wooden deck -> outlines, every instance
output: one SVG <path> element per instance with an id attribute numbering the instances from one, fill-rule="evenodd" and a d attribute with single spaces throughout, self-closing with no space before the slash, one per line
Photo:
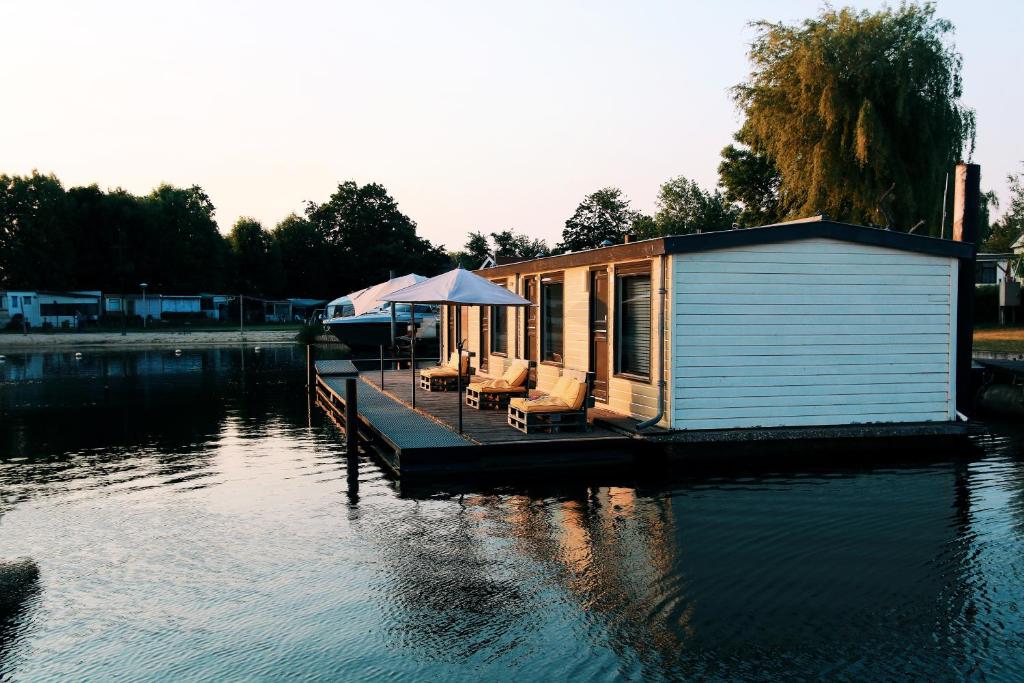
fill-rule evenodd
<path id="1" fill-rule="evenodd" d="M 503 410 L 476 410 L 463 404 L 463 435 L 478 444 L 487 445 L 549 441 L 573 442 L 582 440 L 621 439 L 623 435 L 592 424 L 592 431 L 580 432 L 525 434 L 507 425 L 507 412 Z M 429 392 L 416 388 L 416 409 L 457 432 L 459 404 L 455 392 Z M 412 393 L 412 374 L 409 369 L 385 371 L 383 392 L 411 409 Z M 380 373 L 369 372 L 364 374 L 361 379 L 380 390 Z M 590 419 L 618 415 L 599 408 L 594 408 L 590 411 Z"/>
<path id="2" fill-rule="evenodd" d="M 507 411 L 479 411 L 463 405 L 463 434 L 458 433 L 458 397 L 455 392 L 428 392 L 417 389 L 416 408 L 411 405 L 413 376 L 410 370 L 385 370 L 383 391 L 379 372 L 367 372 L 359 375 L 357 405 L 363 431 L 384 463 L 398 475 L 467 472 L 515 471 L 620 466 L 631 464 L 637 442 L 626 433 L 592 425 L 590 431 L 547 434 L 524 434 L 507 425 Z M 340 417 L 344 406 L 344 376 L 317 376 L 316 386 L 318 402 L 332 417 Z M 621 421 L 622 417 L 601 409 L 591 409 L 591 418 L 609 417 Z"/>

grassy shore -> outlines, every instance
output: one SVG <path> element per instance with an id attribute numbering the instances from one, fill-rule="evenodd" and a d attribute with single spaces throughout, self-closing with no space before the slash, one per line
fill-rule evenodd
<path id="1" fill-rule="evenodd" d="M 164 346 L 184 347 L 223 344 L 248 343 L 285 343 L 294 342 L 299 328 L 295 325 L 269 325 L 249 327 L 242 333 L 239 329 L 222 327 L 192 329 L 186 334 L 180 330 L 132 329 L 123 336 L 119 330 L 108 330 L 77 332 L 34 331 L 28 334 L 6 332 L 0 335 L 0 351 L 24 351 L 37 349 L 92 347 L 119 347 Z"/>
<path id="2" fill-rule="evenodd" d="M 976 329 L 974 333 L 974 350 L 983 351 L 1018 353 L 1024 353 L 1024 327 L 987 327 Z"/>

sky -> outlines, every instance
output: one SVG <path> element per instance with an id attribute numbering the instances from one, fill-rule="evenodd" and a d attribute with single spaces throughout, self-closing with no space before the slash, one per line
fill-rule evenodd
<path id="1" fill-rule="evenodd" d="M 822 3 L 798 0 L 694 2 L 192 2 L 0 0 L 0 174 L 54 173 L 68 186 L 90 184 L 144 194 L 161 183 L 203 186 L 217 208 L 217 221 L 225 233 L 239 216 L 253 216 L 270 227 L 309 201 L 326 201 L 340 181 L 381 182 L 429 240 L 457 249 L 471 229 L 487 232 L 510 228 L 557 243 L 564 223 L 585 195 L 604 186 L 620 186 L 638 210 L 653 212 L 659 184 L 684 174 L 709 188 L 715 185 L 720 152 L 740 123 L 728 89 L 745 78 L 753 19 L 794 22 L 817 13 Z M 1006 173 L 1024 170 L 1024 138 L 1021 134 L 1024 2 L 938 1 L 938 14 L 954 22 L 956 44 L 964 59 L 965 103 L 977 111 L 978 131 L 974 161 L 982 165 L 983 186 L 1007 200 Z M 878 8 L 879 2 L 856 2 L 858 8 Z"/>

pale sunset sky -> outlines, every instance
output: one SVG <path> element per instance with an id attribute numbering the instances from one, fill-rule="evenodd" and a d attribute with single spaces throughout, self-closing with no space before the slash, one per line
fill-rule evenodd
<path id="1" fill-rule="evenodd" d="M 470 230 L 491 231 L 509 227 L 556 243 L 564 222 L 584 195 L 607 184 L 623 188 L 637 209 L 652 212 L 659 184 L 676 174 L 694 178 L 707 188 L 715 185 L 719 152 L 740 122 L 727 90 L 746 76 L 752 19 L 794 21 L 815 14 L 822 4 L 814 1 L 660 2 L 108 2 L 0 0 L 0 173 L 53 172 L 68 186 L 95 183 L 144 195 L 161 182 L 202 186 L 213 200 L 222 232 L 241 215 L 255 216 L 269 228 L 308 200 L 325 201 L 340 181 L 382 182 L 428 239 L 456 249 Z M 964 59 L 965 101 L 979 117 L 975 161 L 982 165 L 983 186 L 1006 198 L 1006 173 L 1023 170 L 1024 70 L 1024 2 L 938 2 L 938 14 L 956 24 L 955 42 Z M 856 7 L 876 8 L 882 4 L 857 2 Z"/>

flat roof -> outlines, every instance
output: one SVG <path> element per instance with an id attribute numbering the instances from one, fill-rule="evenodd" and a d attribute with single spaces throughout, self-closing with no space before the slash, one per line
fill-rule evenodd
<path id="1" fill-rule="evenodd" d="M 976 253 L 974 244 L 840 222 L 821 217 L 816 217 L 755 228 L 729 230 L 662 237 L 521 261 L 475 271 L 484 276 L 539 272 L 618 261 L 640 260 L 665 254 L 693 253 L 706 251 L 820 238 L 870 245 L 917 253 L 963 259 L 970 258 Z"/>

